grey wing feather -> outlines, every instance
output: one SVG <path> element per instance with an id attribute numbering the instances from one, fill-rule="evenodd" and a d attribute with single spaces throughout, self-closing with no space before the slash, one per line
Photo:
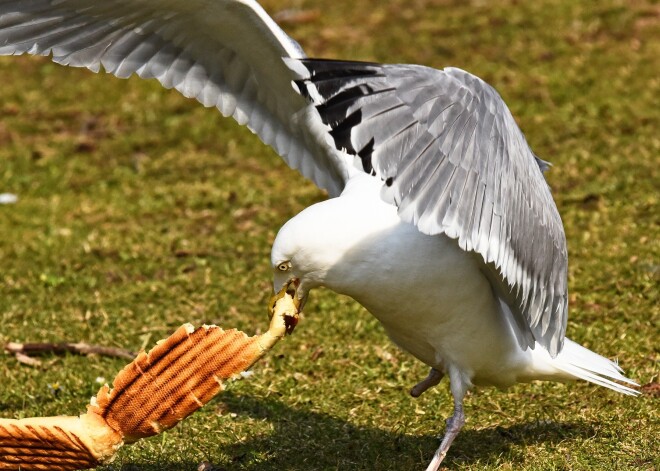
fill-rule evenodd
<path id="1" fill-rule="evenodd" d="M 347 175 L 345 159 L 327 136 L 315 110 L 292 88 L 290 72 L 281 57 L 300 58 L 305 56 L 299 45 L 285 34 L 254 0 L 0 0 L 0 55 L 34 54 L 46 56 L 52 54 L 54 61 L 65 65 L 85 67 L 97 73 L 102 67 L 108 72 L 123 78 L 136 74 L 144 78 L 155 78 L 168 88 L 175 88 L 185 96 L 194 98 L 247 126 L 276 151 L 292 166 L 333 195 L 337 195 L 344 186 Z"/>
<path id="2" fill-rule="evenodd" d="M 498 295 L 512 311 L 519 329 L 518 335 L 523 347 L 533 346 L 535 340 L 555 356 L 562 348 L 567 318 L 567 250 L 562 222 L 542 173 L 549 165 L 534 155 L 499 94 L 481 79 L 457 68 L 438 70 L 412 65 L 392 65 L 304 59 L 286 61 L 297 74 L 297 86 L 305 96 L 315 104 L 337 147 L 355 156 L 362 170 L 384 180 L 383 197 L 397 205 L 400 216 L 429 235 L 443 233 L 457 240 L 462 249 L 479 253 L 484 262 L 484 271 Z"/>

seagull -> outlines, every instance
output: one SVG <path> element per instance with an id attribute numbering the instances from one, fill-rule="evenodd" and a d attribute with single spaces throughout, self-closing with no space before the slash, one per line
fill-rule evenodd
<path id="1" fill-rule="evenodd" d="M 463 399 L 472 386 L 506 387 L 518 382 L 582 379 L 627 395 L 638 394 L 617 364 L 567 339 L 567 248 L 562 222 L 543 173 L 550 165 L 534 154 L 500 95 L 483 80 L 452 66 L 439 70 L 417 65 L 370 63 L 307 58 L 299 44 L 288 36 L 255 0 L 0 0 L 0 55 L 50 55 L 55 63 L 107 72 L 118 77 L 152 78 L 246 126 L 291 166 L 328 193 L 330 198 L 307 208 L 283 225 L 274 242 L 271 258 L 275 292 L 290 283 L 302 304 L 312 289 L 322 286 L 353 298 L 378 319 L 393 342 L 430 367 L 429 375 L 410 390 L 415 398 L 448 375 L 454 406 L 444 436 L 427 469 L 436 471 L 465 421 Z"/>

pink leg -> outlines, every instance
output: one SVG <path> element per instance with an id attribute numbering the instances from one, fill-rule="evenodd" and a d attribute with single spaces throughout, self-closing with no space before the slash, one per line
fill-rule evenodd
<path id="1" fill-rule="evenodd" d="M 410 391 L 411 396 L 417 398 L 428 389 L 436 385 L 440 382 L 443 377 L 443 373 L 438 370 L 431 368 L 430 372 L 426 378 L 414 386 Z"/>
<path id="2" fill-rule="evenodd" d="M 470 383 L 468 379 L 463 377 L 458 369 L 450 368 L 449 372 L 450 380 L 450 387 L 454 401 L 454 412 L 451 418 L 447 419 L 447 425 L 445 434 L 438 449 L 436 451 L 431 462 L 425 471 L 437 471 L 439 467 L 446 455 L 452 443 L 465 423 L 465 417 L 463 407 L 463 399 L 468 389 Z"/>
<path id="3" fill-rule="evenodd" d="M 462 403 L 458 403 L 455 407 L 453 416 L 447 420 L 447 426 L 445 434 L 439 447 L 436 451 L 431 462 L 425 471 L 437 471 L 439 467 L 446 455 L 453 441 L 460 431 L 465 422 L 465 418 Z"/>

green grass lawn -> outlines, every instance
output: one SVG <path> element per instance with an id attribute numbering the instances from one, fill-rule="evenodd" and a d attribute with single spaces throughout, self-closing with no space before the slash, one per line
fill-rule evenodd
<path id="1" fill-rule="evenodd" d="M 660 188 L 660 5 L 654 0 L 604 1 L 543 0 L 538 2 L 437 0 L 355 1 L 270 0 L 265 5 L 271 13 L 294 7 L 309 10 L 306 21 L 282 25 L 313 56 L 461 67 L 480 76 L 499 89 L 538 156 L 555 164 L 547 175 L 565 224 L 570 257 L 570 337 L 608 357 L 619 359 L 627 374 L 646 387 L 640 398 L 625 397 L 587 383 L 518 385 L 506 391 L 476 389 L 466 400 L 467 424 L 444 462 L 448 469 L 646 469 L 660 469 L 660 423 L 657 387 L 659 370 Z M 124 80 L 58 66 L 42 58 L 0 58 L 0 191 L 18 194 L 18 204 L 0 206 L 0 341 L 81 341 L 138 350 L 152 345 L 184 322 L 213 323 L 254 333 L 267 327 L 266 304 L 271 288 L 269 250 L 277 230 L 288 218 L 325 195 L 281 162 L 246 129 L 152 81 Z M 416 470 L 427 463 L 436 447 L 452 402 L 445 383 L 414 401 L 406 391 L 427 372 L 425 367 L 390 343 L 378 323 L 350 299 L 325 291 L 313 292 L 298 330 L 257 366 L 249 379 L 231 383 L 226 391 L 175 429 L 127 448 L 107 470 L 194 470 L 204 460 L 226 470 Z M 97 376 L 111 380 L 125 361 L 98 357 L 45 357 L 42 369 L 24 366 L 8 355 L 0 355 L 0 417 L 78 414 L 98 388 Z"/>

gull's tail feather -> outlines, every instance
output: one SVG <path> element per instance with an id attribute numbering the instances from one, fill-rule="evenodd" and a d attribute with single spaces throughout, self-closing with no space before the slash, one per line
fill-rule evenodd
<path id="1" fill-rule="evenodd" d="M 582 379 L 616 391 L 623 394 L 635 396 L 641 394 L 636 390 L 612 380 L 614 380 L 629 384 L 629 385 L 638 386 L 634 381 L 626 377 L 622 374 L 623 370 L 614 362 L 566 338 L 564 346 L 558 356 L 550 361 L 553 366 L 569 377 Z"/>

